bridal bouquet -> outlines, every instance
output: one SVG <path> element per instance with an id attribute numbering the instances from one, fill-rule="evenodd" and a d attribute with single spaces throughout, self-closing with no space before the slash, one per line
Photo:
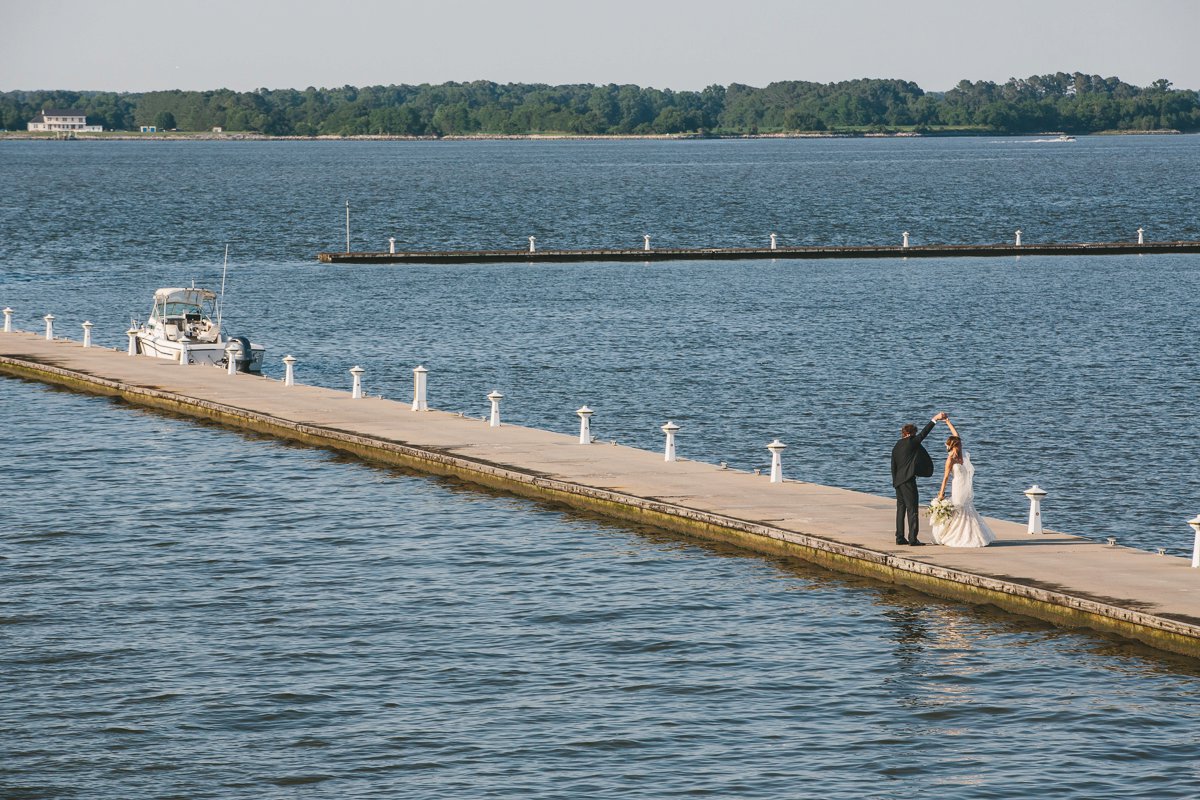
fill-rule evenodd
<path id="1" fill-rule="evenodd" d="M 934 499 L 929 503 L 928 510 L 928 515 L 931 523 L 939 526 L 943 526 L 953 518 L 957 510 L 950 500 L 946 499 Z"/>

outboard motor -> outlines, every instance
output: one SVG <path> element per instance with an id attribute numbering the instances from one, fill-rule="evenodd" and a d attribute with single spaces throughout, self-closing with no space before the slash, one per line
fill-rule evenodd
<path id="1" fill-rule="evenodd" d="M 228 341 L 237 341 L 241 347 L 240 362 L 237 368 L 241 372 L 250 372 L 253 356 L 249 339 L 244 336 L 231 336 Z"/>

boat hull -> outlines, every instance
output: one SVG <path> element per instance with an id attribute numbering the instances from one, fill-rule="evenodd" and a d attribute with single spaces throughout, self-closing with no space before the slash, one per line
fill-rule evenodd
<path id="1" fill-rule="evenodd" d="M 139 333 L 136 338 L 138 353 L 142 355 L 180 363 L 184 347 L 182 343 L 175 341 L 163 340 Z M 226 368 L 226 343 L 187 343 L 186 348 L 189 365 L 208 365 Z M 251 344 L 250 362 L 239 365 L 240 371 L 257 373 L 261 372 L 265 351 L 263 346 Z"/>

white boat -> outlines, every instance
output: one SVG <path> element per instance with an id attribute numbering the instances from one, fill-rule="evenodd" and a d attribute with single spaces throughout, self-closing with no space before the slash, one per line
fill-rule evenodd
<path id="1" fill-rule="evenodd" d="M 264 346 L 252 343 L 244 336 L 222 338 L 220 327 L 220 316 L 217 312 L 217 295 L 210 290 L 194 288 L 162 288 L 155 292 L 153 305 L 148 320 L 140 326 L 135 325 L 135 346 L 138 354 L 180 362 L 186 357 L 186 364 L 204 364 L 227 367 L 227 351 L 231 343 L 236 343 L 237 370 L 245 372 L 261 372 L 265 350 Z"/>

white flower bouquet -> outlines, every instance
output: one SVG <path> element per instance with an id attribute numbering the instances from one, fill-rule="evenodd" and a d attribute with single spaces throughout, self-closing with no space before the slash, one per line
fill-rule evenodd
<path id="1" fill-rule="evenodd" d="M 947 499 L 935 499 L 929 503 L 928 510 L 929 519 L 934 525 L 943 526 L 951 520 L 957 512 L 957 508 Z"/>

